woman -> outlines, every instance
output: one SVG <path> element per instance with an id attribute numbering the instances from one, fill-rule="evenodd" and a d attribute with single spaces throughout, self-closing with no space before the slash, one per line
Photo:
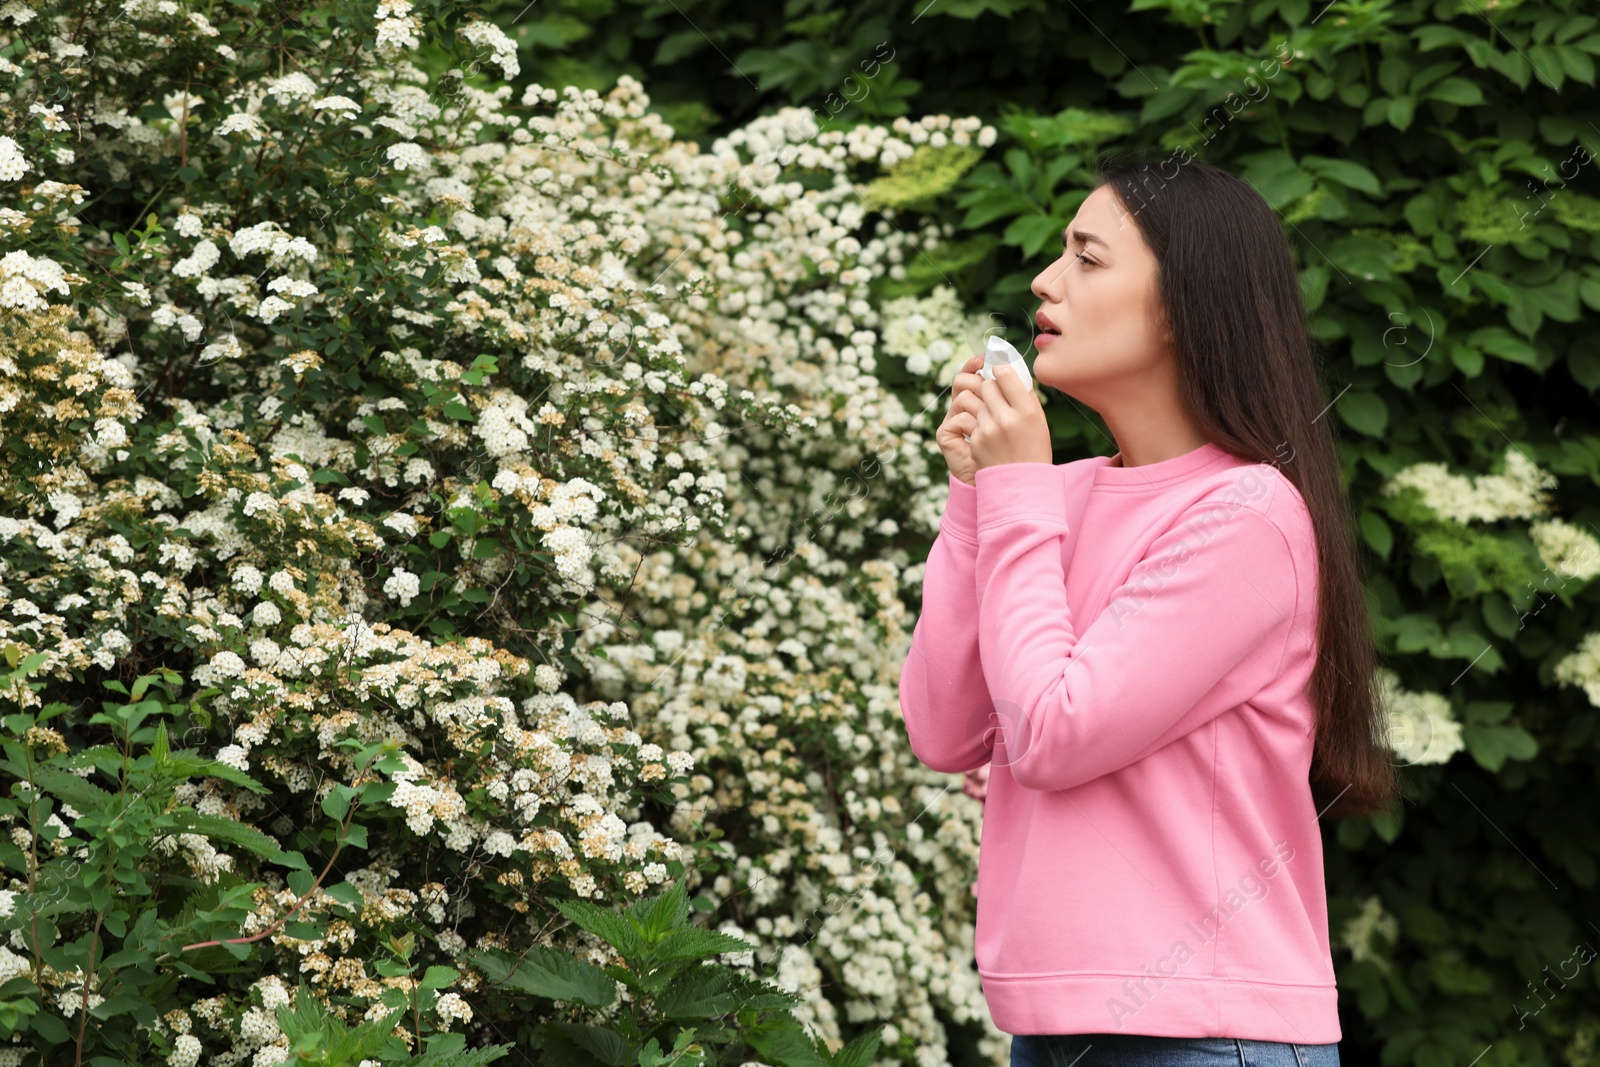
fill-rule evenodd
<path id="1" fill-rule="evenodd" d="M 1374 684 L 1376 653 L 1338 460 L 1290 247 L 1271 208 L 1249 185 L 1213 166 L 1189 160 L 1171 172 L 1128 163 L 1102 170 L 1064 236 L 1064 251 L 1031 284 L 1040 301 L 1033 377 L 1101 414 L 1118 451 L 1054 466 L 1046 419 L 1036 394 L 1007 368 L 984 381 L 977 356 L 955 376 L 949 413 L 935 435 L 949 466 L 950 498 L 924 573 L 923 606 L 899 685 L 911 750 L 931 769 L 967 774 L 989 764 L 977 889 L 976 962 L 993 1020 L 1013 1036 L 1012 1065 L 1337 1067 L 1341 1034 L 1330 950 L 1319 819 L 1385 811 L 1398 797 Z"/>

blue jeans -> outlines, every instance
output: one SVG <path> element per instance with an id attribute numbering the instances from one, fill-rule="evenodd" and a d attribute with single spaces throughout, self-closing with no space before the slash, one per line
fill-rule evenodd
<path id="1" fill-rule="evenodd" d="M 1013 1035 L 1010 1067 L 1339 1067 L 1338 1043 L 1304 1044 L 1229 1038 L 1185 1038 L 1122 1034 L 1092 1034 L 1084 1035 Z"/>

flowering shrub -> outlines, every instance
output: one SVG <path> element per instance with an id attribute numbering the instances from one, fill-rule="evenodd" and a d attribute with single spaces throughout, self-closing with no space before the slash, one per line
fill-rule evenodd
<path id="1" fill-rule="evenodd" d="M 690 119 L 714 124 L 752 110 L 752 80 L 764 106 L 848 102 L 836 123 L 891 102 L 912 114 L 955 109 L 993 116 L 999 140 L 933 211 L 944 224 L 936 247 L 923 242 L 885 293 L 924 299 L 939 284 L 1001 320 L 1020 349 L 1034 310 L 1028 287 L 1086 193 L 1099 152 L 1165 148 L 1164 176 L 1182 147 L 1247 179 L 1288 223 L 1314 335 L 1327 356 L 1326 393 L 1306 416 L 1339 423 L 1339 453 L 1370 565 L 1368 589 L 1393 681 L 1388 702 L 1407 794 L 1403 820 L 1342 819 L 1325 827 L 1330 929 L 1361 918 L 1374 898 L 1395 921 L 1394 937 L 1369 940 L 1395 964 L 1382 971 L 1347 941 L 1334 940 L 1347 1060 L 1417 1064 L 1593 1063 L 1600 1029 L 1592 951 L 1600 857 L 1591 801 L 1600 732 L 1600 612 L 1574 531 L 1594 532 L 1600 458 L 1592 407 L 1600 369 L 1591 323 L 1600 306 L 1600 203 L 1594 181 L 1593 72 L 1600 36 L 1584 3 L 1455 5 L 1399 0 L 1377 22 L 1339 4 L 1316 16 L 1290 0 L 1242 7 L 1231 0 L 1157 0 L 1073 11 L 1102 32 L 1062 33 L 1062 5 L 1047 0 L 903 5 L 882 0 L 821 0 L 798 19 L 788 6 L 697 0 L 692 29 L 656 0 L 542 0 L 518 17 L 528 31 L 523 60 L 601 78 L 614 69 L 650 69 L 652 88 Z M 1108 429 L 1080 404 L 1047 405 L 1057 461 L 1110 451 Z M 1548 514 L 1473 518 L 1528 467 L 1557 476 Z M 1407 467 L 1446 491 L 1437 514 L 1382 489 Z M 867 89 L 848 79 L 884 36 L 897 51 Z M 1430 708 L 1460 728 L 1460 751 L 1448 726 L 1428 732 Z M 1573 545 L 1573 570 L 1562 565 L 1561 541 Z"/>
<path id="2" fill-rule="evenodd" d="M 1405 466 L 1385 481 L 1381 490 L 1387 512 L 1411 531 L 1414 550 L 1435 564 L 1455 599 L 1482 598 L 1484 619 L 1500 637 L 1515 637 L 1546 604 L 1537 594 L 1559 591 L 1568 602 L 1580 587 L 1600 573 L 1600 541 L 1581 527 L 1555 516 L 1550 492 L 1559 480 L 1514 447 L 1504 451 L 1502 472 L 1474 476 L 1451 473 L 1443 463 L 1425 462 Z M 1449 701 L 1440 693 L 1406 691 L 1394 670 L 1380 668 L 1380 686 L 1391 729 L 1390 742 L 1402 764 L 1442 764 L 1464 749 L 1488 770 L 1497 770 L 1508 756 L 1528 760 L 1538 752 L 1535 739 L 1522 728 L 1503 723 L 1513 708 L 1509 702 L 1475 702 L 1466 706 L 1467 724 L 1453 718 Z M 1384 623 L 1404 651 L 1446 648 L 1458 640 L 1425 615 L 1404 615 Z M 1554 663 L 1553 679 L 1564 684 L 1594 684 L 1582 647 Z M 1512 611 L 1508 597 L 1520 598 L 1537 587 L 1528 611 Z M 1501 655 L 1491 646 L 1482 651 L 1497 664 Z M 1526 521 L 1526 527 L 1505 525 L 1517 520 Z M 1398 824 L 1387 824 L 1391 840 Z"/>
<path id="3" fill-rule="evenodd" d="M 616 1024 L 627 1000 L 585 1009 L 501 986 L 466 954 L 552 949 L 602 967 L 626 958 L 595 932 L 561 923 L 561 902 L 629 902 L 681 875 L 719 931 L 750 947 L 723 960 L 800 993 L 796 1016 L 834 1050 L 853 1033 L 881 1034 L 885 1061 L 943 1062 L 946 1022 L 983 1024 L 985 1056 L 1004 1058 L 972 970 L 970 893 L 979 809 L 905 746 L 894 692 L 919 571 L 904 545 L 935 530 L 945 484 L 931 439 L 934 364 L 913 362 L 903 398 L 877 378 L 881 283 L 941 232 L 867 207 L 860 180 L 893 175 L 919 144 L 963 150 L 995 138 L 978 120 L 944 117 L 825 133 L 797 109 L 756 121 L 706 151 L 675 139 L 631 78 L 607 93 L 475 84 L 516 70 L 515 50 L 497 28 L 440 3 L 265 7 L 261 14 L 91 3 L 0 11 L 1 144 L 0 431 L 7 467 L 0 484 L 0 648 L 7 650 L 0 1055 L 14 1061 L 221 1063 L 436 1061 L 538 1047 L 547 1021 Z M 424 38 L 443 42 L 468 69 L 424 70 L 413 53 Z M 125 722 L 82 711 L 132 683 Z M 148 847 L 133 851 L 123 825 L 137 810 L 153 821 Z M 62 875 L 68 864 L 104 872 L 92 886 Z"/>

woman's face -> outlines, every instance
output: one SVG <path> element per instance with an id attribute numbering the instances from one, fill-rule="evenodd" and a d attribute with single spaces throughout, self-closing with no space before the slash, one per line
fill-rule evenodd
<path id="1" fill-rule="evenodd" d="M 1063 253 L 1033 280 L 1030 290 L 1043 301 L 1036 322 L 1034 374 L 1038 381 L 1096 406 L 1095 399 L 1109 399 L 1155 370 L 1170 366 L 1171 345 L 1156 289 L 1157 263 L 1131 215 L 1127 215 L 1111 185 L 1097 187 L 1081 205 L 1067 231 Z"/>

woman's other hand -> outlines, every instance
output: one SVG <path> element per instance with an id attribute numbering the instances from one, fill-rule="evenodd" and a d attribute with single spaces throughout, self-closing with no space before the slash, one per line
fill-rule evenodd
<path id="1" fill-rule="evenodd" d="M 979 388 L 973 393 L 964 393 L 957 401 L 965 411 L 975 407 L 976 427 L 968 432 L 970 452 L 978 469 L 1007 464 L 1028 462 L 1052 464 L 1053 456 L 1047 420 L 1037 395 L 1016 373 L 1011 364 L 996 367 L 994 380 L 979 379 Z"/>
<path id="2" fill-rule="evenodd" d="M 978 423 L 977 413 L 983 406 L 977 395 L 979 387 L 984 380 L 977 372 L 983 366 L 984 356 L 980 354 L 969 359 L 952 380 L 952 398 L 946 417 L 936 432 L 936 440 L 945 458 L 950 472 L 959 480 L 969 485 L 975 485 L 976 462 L 973 457 L 968 439 Z"/>
<path id="3" fill-rule="evenodd" d="M 981 801 L 986 798 L 988 783 L 992 764 L 985 764 L 978 768 L 965 772 L 963 786 L 963 792 L 967 795 Z"/>

